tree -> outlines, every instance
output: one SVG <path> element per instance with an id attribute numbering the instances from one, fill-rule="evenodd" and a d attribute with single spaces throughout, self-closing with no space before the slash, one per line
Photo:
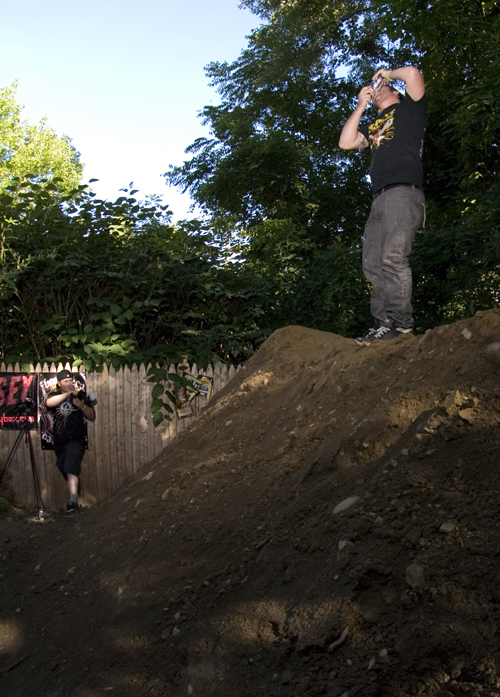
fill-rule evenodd
<path id="1" fill-rule="evenodd" d="M 0 191 L 4 190 L 14 177 L 29 177 L 35 180 L 40 177 L 59 178 L 59 189 L 66 193 L 77 187 L 80 182 L 83 166 L 80 162 L 78 153 L 67 136 L 58 136 L 44 118 L 36 125 L 20 120 L 23 107 L 16 102 L 18 82 L 14 81 L 9 87 L 0 88 Z"/>
<path id="2" fill-rule="evenodd" d="M 361 85 L 367 83 L 377 66 L 414 64 L 425 72 L 429 106 L 424 165 L 429 216 L 426 232 L 418 237 L 414 250 L 417 322 L 421 328 L 460 317 L 475 309 L 494 306 L 499 301 L 494 282 L 499 281 L 498 182 L 499 112 L 498 59 L 500 9 L 497 1 L 461 0 L 418 0 L 410 6 L 403 0 L 247 0 L 243 2 L 265 21 L 251 36 L 248 47 L 233 64 L 210 64 L 208 74 L 222 97 L 221 105 L 207 107 L 201 112 L 212 133 L 211 139 L 200 139 L 186 151 L 193 157 L 167 174 L 170 182 L 189 190 L 208 214 L 235 216 L 234 233 L 246 236 L 245 259 L 261 273 L 274 275 L 279 311 L 274 320 L 280 323 L 301 320 L 306 324 L 351 333 L 363 318 L 366 287 L 359 268 L 359 243 L 371 196 L 366 177 L 367 153 L 339 153 L 338 136 Z M 310 303 L 313 286 L 316 302 Z"/>
<path id="3" fill-rule="evenodd" d="M 414 249 L 414 265 L 417 279 L 415 299 L 425 314 L 424 328 L 445 321 L 454 321 L 475 311 L 499 305 L 500 269 L 500 182 L 499 158 L 500 138 L 500 92 L 498 88 L 500 29 L 500 1 L 482 2 L 478 0 L 438 0 L 408 4 L 398 0 L 376 3 L 387 20 L 387 33 L 405 52 L 410 48 L 419 55 L 426 80 L 429 108 L 428 127 L 424 152 L 429 223 L 425 235 L 418 236 Z"/>
<path id="4" fill-rule="evenodd" d="M 387 53 L 384 47 L 366 40 L 364 30 L 371 20 L 366 2 L 351 3 L 316 1 L 312 2 L 276 3 L 249 3 L 265 15 L 266 23 L 251 35 L 249 46 L 232 65 L 213 63 L 206 71 L 223 98 L 220 105 L 207 107 L 201 112 L 214 137 L 198 140 L 188 151 L 192 158 L 166 175 L 171 183 L 187 189 L 208 214 L 236 216 L 235 234 L 241 233 L 247 242 L 244 257 L 262 276 L 272 274 L 276 282 L 276 323 L 297 322 L 345 333 L 353 332 L 367 320 L 365 306 L 367 287 L 360 269 L 360 221 L 366 217 L 370 200 L 370 187 L 366 180 L 367 154 L 351 157 L 338 150 L 338 137 L 355 93 L 354 79 L 369 78 L 371 51 Z M 341 77 L 350 45 L 363 45 L 353 70 L 356 78 Z M 326 259 L 337 260 L 342 271 L 336 290 Z M 344 285 L 347 277 L 352 282 L 348 293 Z M 310 293 L 314 286 L 314 302 Z"/>
<path id="5" fill-rule="evenodd" d="M 14 180 L 0 198 L 0 299 L 3 309 L 0 319 L 0 355 L 9 361 L 69 360 L 83 362 L 87 371 L 108 361 L 116 365 L 141 361 L 178 362 L 186 355 L 201 366 L 216 361 L 237 363 L 249 356 L 262 333 L 258 320 L 263 315 L 262 298 L 266 297 L 264 284 L 238 262 L 226 259 L 210 230 L 194 222 L 172 226 L 168 209 L 156 200 L 139 201 L 131 189 L 114 202 L 101 201 L 84 185 L 69 197 L 61 197 L 55 183 Z"/>

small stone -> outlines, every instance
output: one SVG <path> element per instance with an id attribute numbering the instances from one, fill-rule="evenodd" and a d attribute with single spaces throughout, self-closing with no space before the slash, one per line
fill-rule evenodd
<path id="1" fill-rule="evenodd" d="M 476 416 L 474 410 L 470 408 L 468 408 L 459 411 L 459 415 L 463 420 L 468 422 L 469 423 L 474 423 Z"/>
<path id="2" fill-rule="evenodd" d="M 384 663 L 389 663 L 390 661 L 388 650 L 384 648 L 379 653 L 380 660 Z"/>
<path id="3" fill-rule="evenodd" d="M 406 607 L 410 606 L 412 601 L 407 592 L 405 592 L 401 594 L 400 599 L 401 604 L 405 607 Z"/>
<path id="4" fill-rule="evenodd" d="M 428 432 L 434 432 L 440 425 L 443 422 L 444 418 L 440 415 L 436 414 L 432 414 L 429 419 L 427 423 L 427 426 L 425 430 Z"/>
<path id="5" fill-rule="evenodd" d="M 472 333 L 468 328 L 464 328 L 464 329 L 462 332 L 462 334 L 466 340 L 468 340 L 472 337 Z"/>
<path id="6" fill-rule="evenodd" d="M 181 632 L 180 631 L 177 627 L 174 627 L 172 631 L 172 636 L 179 636 Z"/>
<path id="7" fill-rule="evenodd" d="M 425 582 L 425 575 L 423 566 L 415 563 L 409 565 L 406 570 L 405 579 L 409 586 L 414 590 L 420 590 L 424 588 Z"/>
<path id="8" fill-rule="evenodd" d="M 458 407 L 462 406 L 463 402 L 460 392 L 457 390 L 449 393 L 446 397 L 441 403 L 440 406 L 450 415 L 457 413 Z"/>
<path id="9" fill-rule="evenodd" d="M 349 631 L 349 627 L 346 627 L 343 631 L 338 639 L 331 644 L 330 644 L 328 648 L 328 652 L 332 652 L 334 651 L 345 642 Z"/>
<path id="10" fill-rule="evenodd" d="M 458 527 L 458 525 L 457 521 L 451 520 L 447 521 L 446 521 L 440 526 L 439 531 L 446 534 L 450 534 L 456 531 Z"/>
<path id="11" fill-rule="evenodd" d="M 339 550 L 343 550 L 346 546 L 348 543 L 348 541 L 346 540 L 340 540 L 338 544 L 338 546 Z"/>
<path id="12" fill-rule="evenodd" d="M 458 439 L 461 435 L 458 429 L 454 424 L 449 421 L 445 421 L 441 427 L 439 433 L 445 441 L 449 441 Z"/>
<path id="13" fill-rule="evenodd" d="M 361 613 L 364 621 L 369 624 L 378 624 L 381 620 L 381 612 L 376 608 L 362 608 Z"/>
<path id="14" fill-rule="evenodd" d="M 347 509 L 349 508 L 359 501 L 360 497 L 358 496 L 352 496 L 345 499 L 334 508 L 333 513 L 334 514 Z"/>
<path id="15" fill-rule="evenodd" d="M 387 605 L 392 605 L 396 603 L 398 598 L 397 593 L 393 590 L 387 588 L 382 591 L 382 597 L 384 601 Z"/>
<path id="16" fill-rule="evenodd" d="M 426 433 L 418 432 L 414 437 L 413 441 L 417 444 L 418 444 L 424 441 L 429 438 L 429 435 Z"/>
<path id="17" fill-rule="evenodd" d="M 421 537 L 422 535 L 422 528 L 420 527 L 412 527 L 408 532 L 405 537 L 411 544 L 416 545 Z"/>

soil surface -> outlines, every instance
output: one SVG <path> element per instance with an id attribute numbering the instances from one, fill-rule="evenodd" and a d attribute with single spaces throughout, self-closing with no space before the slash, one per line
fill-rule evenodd
<path id="1" fill-rule="evenodd" d="M 111 498 L 68 519 L 54 511 L 40 524 L 25 511 L 0 513 L 0 694 L 4 697 L 187 697 L 408 697 L 500 696 L 500 311 L 488 311 L 415 337 L 404 337 L 363 347 L 337 335 L 292 326 L 276 331 L 190 427 Z"/>

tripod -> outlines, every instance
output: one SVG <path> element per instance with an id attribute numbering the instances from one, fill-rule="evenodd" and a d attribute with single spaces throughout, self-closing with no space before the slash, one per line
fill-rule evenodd
<path id="1" fill-rule="evenodd" d="M 27 418 L 22 424 L 18 435 L 5 465 L 0 474 L 0 481 L 11 463 L 24 435 L 26 439 L 26 443 L 29 447 L 32 473 L 33 479 L 39 520 L 44 522 L 44 513 L 40 484 L 37 471 L 35 457 L 32 441 L 30 435 L 29 423 Z"/>

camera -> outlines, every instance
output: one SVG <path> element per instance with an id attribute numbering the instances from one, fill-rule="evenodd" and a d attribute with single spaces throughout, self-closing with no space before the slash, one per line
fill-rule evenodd
<path id="1" fill-rule="evenodd" d="M 377 79 L 376 81 L 371 82 L 370 86 L 376 94 L 380 89 L 381 89 L 384 84 L 384 79 L 381 74 Z"/>
<path id="2" fill-rule="evenodd" d="M 32 399 L 30 397 L 26 397 L 24 401 L 20 404 L 15 407 L 14 412 L 17 416 L 22 416 L 27 417 L 32 416 L 36 416 L 36 402 Z"/>
<path id="3" fill-rule="evenodd" d="M 82 401 L 88 406 L 92 407 L 96 405 L 97 401 L 95 393 L 90 393 L 88 396 L 83 390 L 79 390 L 77 394 L 77 398 Z"/>

